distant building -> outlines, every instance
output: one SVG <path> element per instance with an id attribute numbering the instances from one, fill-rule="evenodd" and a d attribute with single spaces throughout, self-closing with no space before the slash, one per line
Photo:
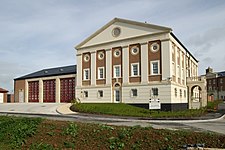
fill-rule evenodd
<path id="1" fill-rule="evenodd" d="M 198 61 L 173 33 L 171 28 L 151 24 L 116 18 L 115 18 L 75 47 L 77 51 L 77 79 L 76 96 L 84 103 L 125 103 L 146 108 L 149 108 L 149 101 L 154 99 L 161 101 L 161 110 L 181 110 L 189 108 L 189 92 L 198 96 L 199 92 L 197 85 L 193 85 L 192 89 L 188 90 L 187 81 L 187 77 L 198 77 Z"/>
<path id="2" fill-rule="evenodd" d="M 76 65 L 72 65 L 70 66 L 60 67 L 41 70 L 18 78 L 14 79 L 14 86 L 15 102 L 41 102 L 39 103 L 46 102 L 60 103 L 67 102 L 71 102 L 75 97 L 75 89 L 76 69 Z"/>
<path id="3" fill-rule="evenodd" d="M 225 100 L 225 71 L 219 72 L 213 72 L 213 69 L 209 67 L 206 70 L 207 87 L 208 99 L 208 101 L 219 100 Z"/>
<path id="4" fill-rule="evenodd" d="M 6 103 L 7 101 L 7 95 L 8 91 L 2 88 L 0 88 L 0 103 Z"/>
<path id="5" fill-rule="evenodd" d="M 14 103 L 14 94 L 7 94 L 7 103 Z"/>

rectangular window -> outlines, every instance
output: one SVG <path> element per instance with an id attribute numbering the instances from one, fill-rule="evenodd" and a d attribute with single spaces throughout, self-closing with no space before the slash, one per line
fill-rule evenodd
<path id="1" fill-rule="evenodd" d="M 121 76 L 121 66 L 119 65 L 115 65 L 114 68 L 114 78 L 120 78 Z"/>
<path id="2" fill-rule="evenodd" d="M 213 84 L 217 83 L 216 82 L 215 78 L 214 80 L 213 78 Z"/>
<path id="3" fill-rule="evenodd" d="M 209 85 L 211 85 L 211 80 L 207 81 L 209 82 Z"/>
<path id="4" fill-rule="evenodd" d="M 152 95 L 154 96 L 158 96 L 158 88 L 152 88 Z"/>
<path id="5" fill-rule="evenodd" d="M 98 95 L 99 99 L 101 97 L 103 97 L 103 90 L 98 90 Z"/>
<path id="6" fill-rule="evenodd" d="M 84 69 L 83 72 L 83 79 L 85 80 L 89 80 L 89 69 Z"/>
<path id="7" fill-rule="evenodd" d="M 131 89 L 131 97 L 137 97 L 137 89 Z"/>
<path id="8" fill-rule="evenodd" d="M 84 91 L 84 97 L 87 98 L 88 96 L 88 91 Z"/>
<path id="9" fill-rule="evenodd" d="M 139 64 L 137 63 L 133 64 L 131 64 L 131 76 L 138 76 L 139 74 Z"/>
<path id="10" fill-rule="evenodd" d="M 150 64 L 151 68 L 151 75 L 158 75 L 159 73 L 160 68 L 159 67 L 159 61 L 158 60 L 156 61 L 151 61 L 151 66 Z"/>
<path id="11" fill-rule="evenodd" d="M 177 97 L 177 89 L 175 87 L 175 97 Z"/>
<path id="12" fill-rule="evenodd" d="M 182 97 L 182 90 L 180 88 L 180 97 Z"/>
<path id="13" fill-rule="evenodd" d="M 220 90 L 223 91 L 223 86 L 221 86 Z"/>
<path id="14" fill-rule="evenodd" d="M 104 79 L 104 67 L 98 67 L 98 79 Z"/>
<path id="15" fill-rule="evenodd" d="M 223 83 L 223 79 L 221 77 L 220 82 L 221 83 Z"/>

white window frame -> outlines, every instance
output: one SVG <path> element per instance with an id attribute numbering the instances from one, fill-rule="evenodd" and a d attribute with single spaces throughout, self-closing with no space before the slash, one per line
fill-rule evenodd
<path id="1" fill-rule="evenodd" d="M 120 78 L 121 76 L 121 65 L 114 65 L 113 68 L 114 74 L 114 78 Z M 119 67 L 119 76 L 116 76 L 116 67 Z"/>
<path id="2" fill-rule="evenodd" d="M 90 69 L 89 68 L 87 69 L 83 69 L 83 80 L 90 80 Z M 88 78 L 86 78 L 86 71 L 88 71 Z"/>
<path id="3" fill-rule="evenodd" d="M 131 97 L 137 97 L 138 95 L 138 90 L 136 89 L 131 89 Z M 136 95 L 134 95 L 134 91 L 136 90 Z"/>
<path id="4" fill-rule="evenodd" d="M 98 67 L 98 79 L 103 79 L 105 78 L 104 67 Z M 103 77 L 101 78 L 100 69 L 104 70 L 103 71 Z"/>
<path id="5" fill-rule="evenodd" d="M 151 95 L 154 97 L 158 97 L 159 95 L 159 89 L 155 87 L 153 88 L 151 88 Z"/>
<path id="6" fill-rule="evenodd" d="M 88 96 L 88 91 L 84 91 L 84 98 L 88 98 L 89 94 Z M 86 96 L 86 94 L 87 94 L 87 95 Z"/>
<path id="7" fill-rule="evenodd" d="M 150 68 L 151 72 L 151 75 L 159 75 L 160 73 L 160 61 L 158 60 L 154 60 L 156 61 L 150 61 L 151 70 Z M 153 63 L 158 63 L 158 73 L 156 74 L 157 73 L 153 73 Z"/>
<path id="8" fill-rule="evenodd" d="M 98 98 L 102 98 L 104 95 L 104 94 L 103 90 L 98 90 Z M 102 96 L 101 97 L 100 92 L 102 92 Z"/>
<path id="9" fill-rule="evenodd" d="M 131 76 L 134 77 L 139 76 L 139 63 L 132 63 L 131 66 Z M 137 75 L 134 75 L 133 65 L 134 66 L 137 65 Z"/>

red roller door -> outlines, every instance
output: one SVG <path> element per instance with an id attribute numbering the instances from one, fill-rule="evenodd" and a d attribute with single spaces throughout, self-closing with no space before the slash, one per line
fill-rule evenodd
<path id="1" fill-rule="evenodd" d="M 44 80 L 43 83 L 43 102 L 55 102 L 55 80 Z"/>
<path id="2" fill-rule="evenodd" d="M 31 102 L 39 102 L 39 81 L 30 81 L 32 82 L 28 82 L 28 101 Z"/>
<path id="3" fill-rule="evenodd" d="M 63 102 L 71 102 L 71 99 L 72 101 L 75 97 L 75 78 L 63 78 L 65 79 L 60 79 L 60 101 Z"/>

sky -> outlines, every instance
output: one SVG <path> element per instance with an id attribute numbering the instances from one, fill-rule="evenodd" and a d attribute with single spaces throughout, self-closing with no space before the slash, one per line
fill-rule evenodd
<path id="1" fill-rule="evenodd" d="M 215 71 L 225 71 L 225 0 L 0 0 L 0 87 L 4 88 L 13 93 L 13 79 L 43 69 L 76 64 L 76 50 L 73 48 L 115 17 L 153 24 L 172 28 L 174 33 L 185 46 L 199 61 L 199 74 L 204 74 L 205 70 L 208 66 L 212 67 Z"/>

